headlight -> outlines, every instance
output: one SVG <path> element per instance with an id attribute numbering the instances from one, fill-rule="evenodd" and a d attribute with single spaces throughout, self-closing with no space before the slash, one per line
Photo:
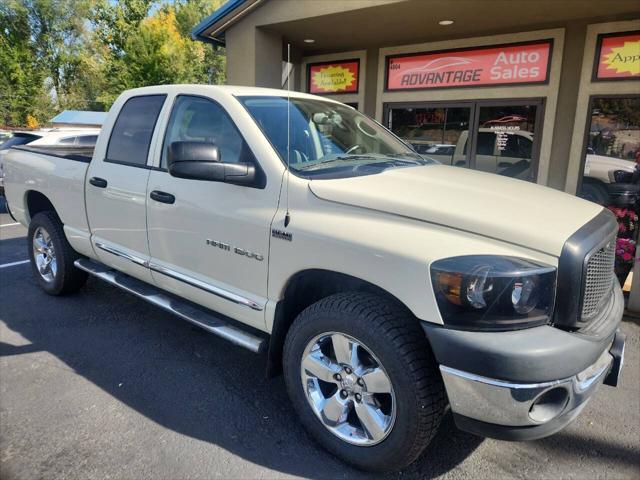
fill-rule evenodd
<path id="1" fill-rule="evenodd" d="M 633 173 L 622 170 L 616 170 L 611 173 L 610 171 L 610 178 L 612 175 L 612 182 L 615 183 L 632 183 L 633 177 Z"/>
<path id="2" fill-rule="evenodd" d="M 484 255 L 455 257 L 439 260 L 431 264 L 431 276 L 439 309 L 445 325 L 472 330 L 512 330 L 547 324 L 551 318 L 555 295 L 556 268 L 515 257 Z"/>

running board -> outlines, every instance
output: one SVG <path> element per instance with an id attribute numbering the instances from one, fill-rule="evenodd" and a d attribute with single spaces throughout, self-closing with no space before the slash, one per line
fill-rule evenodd
<path id="1" fill-rule="evenodd" d="M 193 303 L 165 292 L 158 288 L 118 271 L 111 269 L 104 265 L 88 259 L 78 259 L 73 263 L 76 267 L 110 284 L 120 288 L 166 311 L 171 313 L 237 345 L 245 348 L 255 353 L 261 353 L 266 349 L 267 343 L 266 338 L 258 336 L 231 325 L 229 321 L 224 320 L 213 312 L 200 307 Z"/>

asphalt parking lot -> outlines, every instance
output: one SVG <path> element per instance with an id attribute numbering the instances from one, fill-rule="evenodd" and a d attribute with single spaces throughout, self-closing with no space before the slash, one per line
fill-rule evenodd
<path id="1" fill-rule="evenodd" d="M 233 346 L 92 278 L 80 293 L 64 298 L 49 297 L 38 288 L 27 264 L 6 265 L 27 259 L 23 227 L 15 225 L 6 213 L 0 213 L 0 450 L 0 479 L 60 478 L 115 479 L 286 478 L 374 478 L 349 468 L 324 451 L 302 430 L 288 402 L 282 379 L 265 380 L 263 358 Z M 575 423 L 555 436 L 535 442 L 511 443 L 483 439 L 458 431 L 447 415 L 437 437 L 417 464 L 389 478 L 609 478 L 640 478 L 640 325 L 628 319 L 621 327 L 628 335 L 625 367 L 620 388 L 603 387 Z"/>

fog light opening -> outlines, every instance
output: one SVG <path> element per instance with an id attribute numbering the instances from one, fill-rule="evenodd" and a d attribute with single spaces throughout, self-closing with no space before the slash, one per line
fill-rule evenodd
<path id="1" fill-rule="evenodd" d="M 545 423 L 555 418 L 560 415 L 566 406 L 569 400 L 569 393 L 564 387 L 556 387 L 541 394 L 533 403 L 529 411 L 529 415 L 530 419 L 538 423 Z"/>

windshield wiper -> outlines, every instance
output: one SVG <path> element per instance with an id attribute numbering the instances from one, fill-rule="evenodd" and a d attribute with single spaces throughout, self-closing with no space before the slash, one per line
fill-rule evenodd
<path id="1" fill-rule="evenodd" d="M 358 160 L 362 159 L 363 160 L 374 159 L 378 158 L 371 155 L 360 154 L 362 155 L 349 155 L 337 156 L 317 162 L 311 163 L 302 167 L 297 168 L 298 171 L 302 171 L 311 169 L 317 166 L 329 164 L 338 161 Z"/>

